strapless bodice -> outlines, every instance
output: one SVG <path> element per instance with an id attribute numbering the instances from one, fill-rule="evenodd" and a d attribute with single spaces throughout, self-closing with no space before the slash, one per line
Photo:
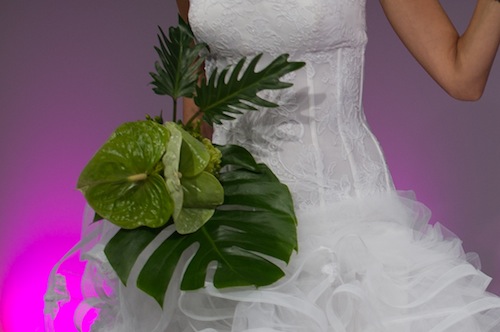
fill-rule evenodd
<path id="1" fill-rule="evenodd" d="M 236 143 L 249 148 L 259 160 L 267 163 L 283 182 L 289 185 L 298 208 L 392 189 L 392 182 L 379 145 L 366 123 L 362 107 L 363 66 L 366 41 L 365 0 L 191 0 L 189 18 L 193 31 L 199 40 L 208 44 L 210 52 L 206 65 L 207 72 L 235 63 L 243 56 L 250 57 L 259 53 L 264 53 L 262 64 L 267 63 L 279 54 L 288 53 L 292 59 L 307 62 L 304 68 L 283 78 L 295 84 L 288 90 L 270 91 L 263 94 L 280 105 L 277 109 L 249 112 L 216 128 L 213 139 L 219 144 Z"/>

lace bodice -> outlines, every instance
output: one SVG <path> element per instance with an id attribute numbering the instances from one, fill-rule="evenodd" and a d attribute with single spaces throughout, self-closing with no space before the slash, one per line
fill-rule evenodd
<path id="1" fill-rule="evenodd" d="M 361 104 L 363 76 L 364 53 L 366 41 L 365 0 L 191 0 L 189 19 L 195 35 L 209 45 L 211 53 L 206 64 L 207 71 L 234 63 L 242 57 L 264 52 L 263 63 L 282 53 L 289 53 L 292 60 L 306 61 L 306 67 L 284 78 L 294 83 L 291 89 L 267 92 L 267 96 L 280 104 L 280 108 L 258 112 L 249 112 L 216 128 L 213 140 L 219 144 L 236 143 L 246 147 L 260 160 L 264 162 L 290 187 L 298 209 L 355 196 L 363 196 L 374 192 L 392 189 L 392 182 L 378 143 L 367 126 Z"/>

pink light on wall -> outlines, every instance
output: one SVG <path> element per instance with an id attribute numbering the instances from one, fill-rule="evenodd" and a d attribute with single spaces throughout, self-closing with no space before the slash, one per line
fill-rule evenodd
<path id="1" fill-rule="evenodd" d="M 47 252 L 46 248 L 49 244 L 55 249 L 62 251 L 67 250 L 68 246 L 71 246 L 74 239 L 68 237 L 65 241 L 61 237 L 55 236 L 38 239 L 25 247 L 23 252 L 17 257 L 11 267 L 3 284 L 4 288 L 2 306 L 2 319 L 5 331 L 43 331 L 43 295 L 47 286 L 47 279 L 43 276 L 47 276 L 50 270 L 49 261 L 55 262 L 59 257 L 47 257 Z M 81 273 L 82 268 L 82 264 L 78 264 L 78 260 L 74 259 L 65 264 L 65 268 L 72 271 L 68 276 L 68 281 L 69 289 L 72 294 L 79 294 L 79 285 L 71 278 L 76 279 L 78 273 Z M 71 331 L 72 323 L 72 314 L 63 314 L 57 319 L 59 329 L 56 331 Z M 69 303 L 63 312 L 68 312 L 75 309 L 75 304 Z M 73 295 L 75 299 L 79 296 Z"/>

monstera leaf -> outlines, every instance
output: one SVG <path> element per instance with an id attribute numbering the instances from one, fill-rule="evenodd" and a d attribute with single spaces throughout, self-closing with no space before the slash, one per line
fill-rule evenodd
<path id="1" fill-rule="evenodd" d="M 297 249 L 296 221 L 291 196 L 286 186 L 280 183 L 265 164 L 257 164 L 248 151 L 238 146 L 220 146 L 223 155 L 222 164 L 229 167 L 219 175 L 224 191 L 224 204 L 217 208 L 210 220 L 194 233 L 184 235 L 174 232 L 159 246 L 149 258 L 139 274 L 137 286 L 150 295 L 161 305 L 177 264 L 187 264 L 179 259 L 186 249 L 194 244 L 198 244 L 198 249 L 189 262 L 184 272 L 181 285 L 182 290 L 194 290 L 204 286 L 209 263 L 218 262 L 213 278 L 214 287 L 221 288 L 239 286 L 253 286 L 257 287 L 271 284 L 283 276 L 283 271 L 266 257 L 273 257 L 287 263 L 292 252 Z M 122 229 L 107 244 L 105 251 L 110 263 L 122 281 L 125 285 L 131 270 L 141 252 L 152 242 L 162 229 L 139 228 L 134 231 Z"/>

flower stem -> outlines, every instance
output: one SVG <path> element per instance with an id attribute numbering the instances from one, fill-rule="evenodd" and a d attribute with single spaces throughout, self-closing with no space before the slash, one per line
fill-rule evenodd
<path id="1" fill-rule="evenodd" d="M 177 120 L 177 99 L 175 98 L 173 98 L 173 122 L 176 122 Z"/>
<path id="2" fill-rule="evenodd" d="M 187 127 L 189 127 L 195 119 L 197 119 L 202 113 L 203 115 L 203 111 L 202 110 L 198 110 L 187 122 L 185 125 Z"/>

